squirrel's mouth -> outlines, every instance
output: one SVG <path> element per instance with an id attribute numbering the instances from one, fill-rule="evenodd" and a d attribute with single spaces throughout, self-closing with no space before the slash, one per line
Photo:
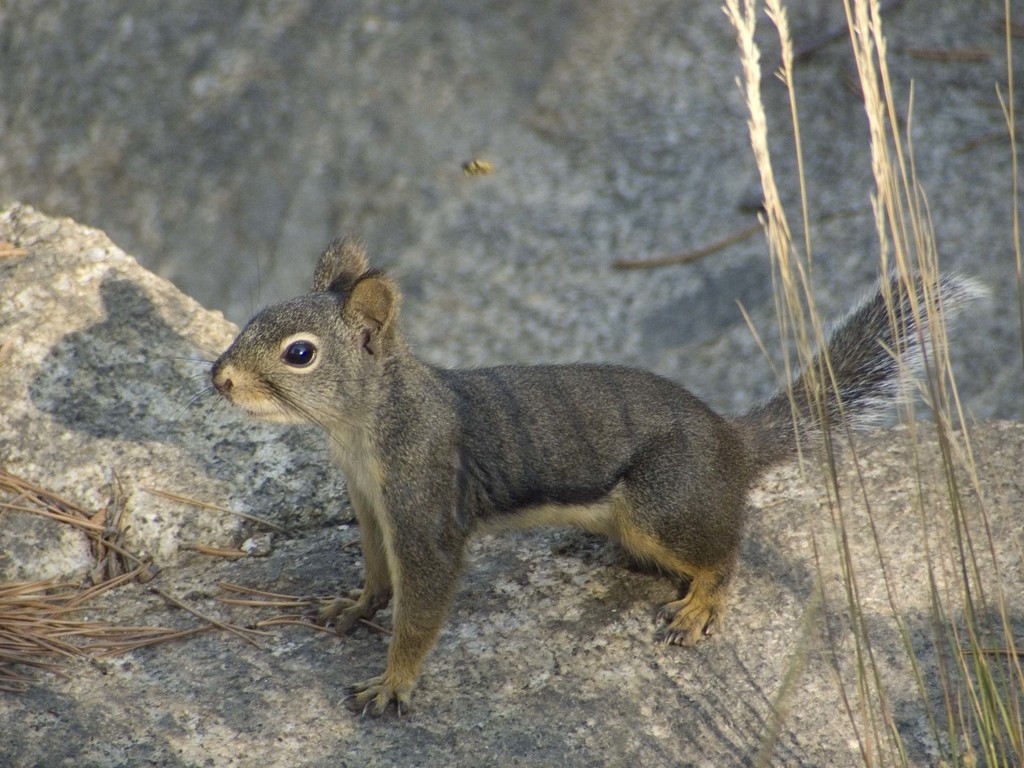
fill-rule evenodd
<path id="1" fill-rule="evenodd" d="M 250 416 L 265 421 L 276 423 L 301 423 L 306 421 L 292 409 L 288 408 L 275 393 L 262 383 L 233 372 L 231 379 L 222 377 L 220 381 L 215 381 L 215 387 L 220 395 L 233 404 L 246 412 Z"/>
<path id="2" fill-rule="evenodd" d="M 285 408 L 276 400 L 258 396 L 250 397 L 248 393 L 233 392 L 224 396 L 233 404 L 239 407 L 252 417 L 265 421 L 275 423 L 301 423 L 306 420 L 298 416 L 295 412 Z"/>

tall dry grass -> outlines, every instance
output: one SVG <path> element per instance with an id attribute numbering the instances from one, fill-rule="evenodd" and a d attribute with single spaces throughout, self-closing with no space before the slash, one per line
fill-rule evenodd
<path id="1" fill-rule="evenodd" d="M 836 448 L 850 436 L 825 433 L 823 449 L 811 464 L 827 490 L 832 535 L 814 543 L 820 564 L 830 560 L 841 570 L 843 588 L 833 595 L 821 585 L 804 621 L 804 647 L 776 695 L 773 719 L 764 735 L 758 763 L 768 766 L 807 652 L 816 643 L 824 643 L 837 671 L 838 692 L 864 765 L 908 765 L 915 761 L 905 731 L 895 714 L 894 697 L 906 698 L 907 690 L 893 691 L 879 656 L 874 617 L 860 600 L 865 578 L 882 578 L 885 586 L 887 622 L 894 627 L 939 763 L 952 766 L 1024 765 L 1024 673 L 1021 668 L 1022 641 L 1014 635 L 982 486 L 949 358 L 943 308 L 934 288 L 940 268 L 926 192 L 917 181 L 912 140 L 913 91 L 906 95 L 906 130 L 896 121 L 898 97 L 889 74 L 886 43 L 878 0 L 843 0 L 869 131 L 874 188 L 871 197 L 878 244 L 877 260 L 880 274 L 895 272 L 906 287 L 919 275 L 926 290 L 913 312 L 932 329 L 921 390 L 932 419 L 915 422 L 912 408 L 906 412 L 922 540 L 920 546 L 931 632 L 925 643 L 908 618 L 903 601 L 905 588 L 886 561 L 876 508 L 865 498 L 872 540 L 867 548 L 851 546 L 848 495 L 841 494 Z M 773 170 L 761 86 L 763 74 L 754 34 L 759 7 L 755 0 L 726 0 L 725 11 L 736 31 L 742 65 L 739 84 L 746 100 L 751 145 L 760 174 L 764 198 L 763 222 L 771 258 L 777 319 L 782 337 L 783 380 L 790 382 L 796 369 L 808 368 L 826 339 L 813 296 L 813 251 L 801 144 L 798 98 L 793 79 L 793 45 L 782 0 L 765 0 L 765 10 L 778 33 L 783 58 L 778 75 L 788 91 L 793 148 L 799 173 L 800 222 L 797 236 L 784 208 Z M 1024 351 L 1024 289 L 1020 243 L 1009 0 L 1005 0 L 1008 95 L 1000 95 L 1011 143 L 1013 227 Z M 844 642 L 817 630 L 823 613 L 841 614 L 849 630 Z M 939 481 L 919 446 L 926 438 L 939 446 Z M 822 382 L 834 376 L 827 359 L 816 373 Z M 808 377 L 808 396 L 827 390 Z M 841 446 L 856 465 L 856 445 Z"/>

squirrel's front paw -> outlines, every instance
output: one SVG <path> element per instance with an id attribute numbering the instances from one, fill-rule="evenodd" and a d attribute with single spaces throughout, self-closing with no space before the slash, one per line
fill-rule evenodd
<path id="1" fill-rule="evenodd" d="M 385 674 L 354 685 L 347 689 L 346 706 L 350 710 L 364 715 L 369 714 L 375 717 L 382 715 L 387 711 L 393 701 L 398 715 L 411 711 L 411 694 L 413 687 L 413 683 L 390 684 Z"/>
<path id="2" fill-rule="evenodd" d="M 669 644 L 688 646 L 696 645 L 701 639 L 712 634 L 717 627 L 721 613 L 720 606 L 713 601 L 699 598 L 691 592 L 682 599 L 665 604 L 658 613 L 658 620 L 669 620 L 669 626 L 665 635 L 665 642 Z"/>

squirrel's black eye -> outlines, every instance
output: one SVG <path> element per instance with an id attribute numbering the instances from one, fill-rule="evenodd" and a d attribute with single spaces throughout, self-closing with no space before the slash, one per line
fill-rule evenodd
<path id="1" fill-rule="evenodd" d="M 310 365 L 315 359 L 317 352 L 317 348 L 312 342 L 304 340 L 298 340 L 288 345 L 282 354 L 282 360 L 287 364 L 294 367 L 304 367 Z"/>

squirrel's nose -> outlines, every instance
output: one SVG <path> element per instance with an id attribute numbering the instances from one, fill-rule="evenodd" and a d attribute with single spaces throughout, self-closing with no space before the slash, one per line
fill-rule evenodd
<path id="1" fill-rule="evenodd" d="M 211 373 L 212 384 L 222 394 L 226 395 L 233 389 L 233 382 L 226 367 L 216 363 Z"/>

